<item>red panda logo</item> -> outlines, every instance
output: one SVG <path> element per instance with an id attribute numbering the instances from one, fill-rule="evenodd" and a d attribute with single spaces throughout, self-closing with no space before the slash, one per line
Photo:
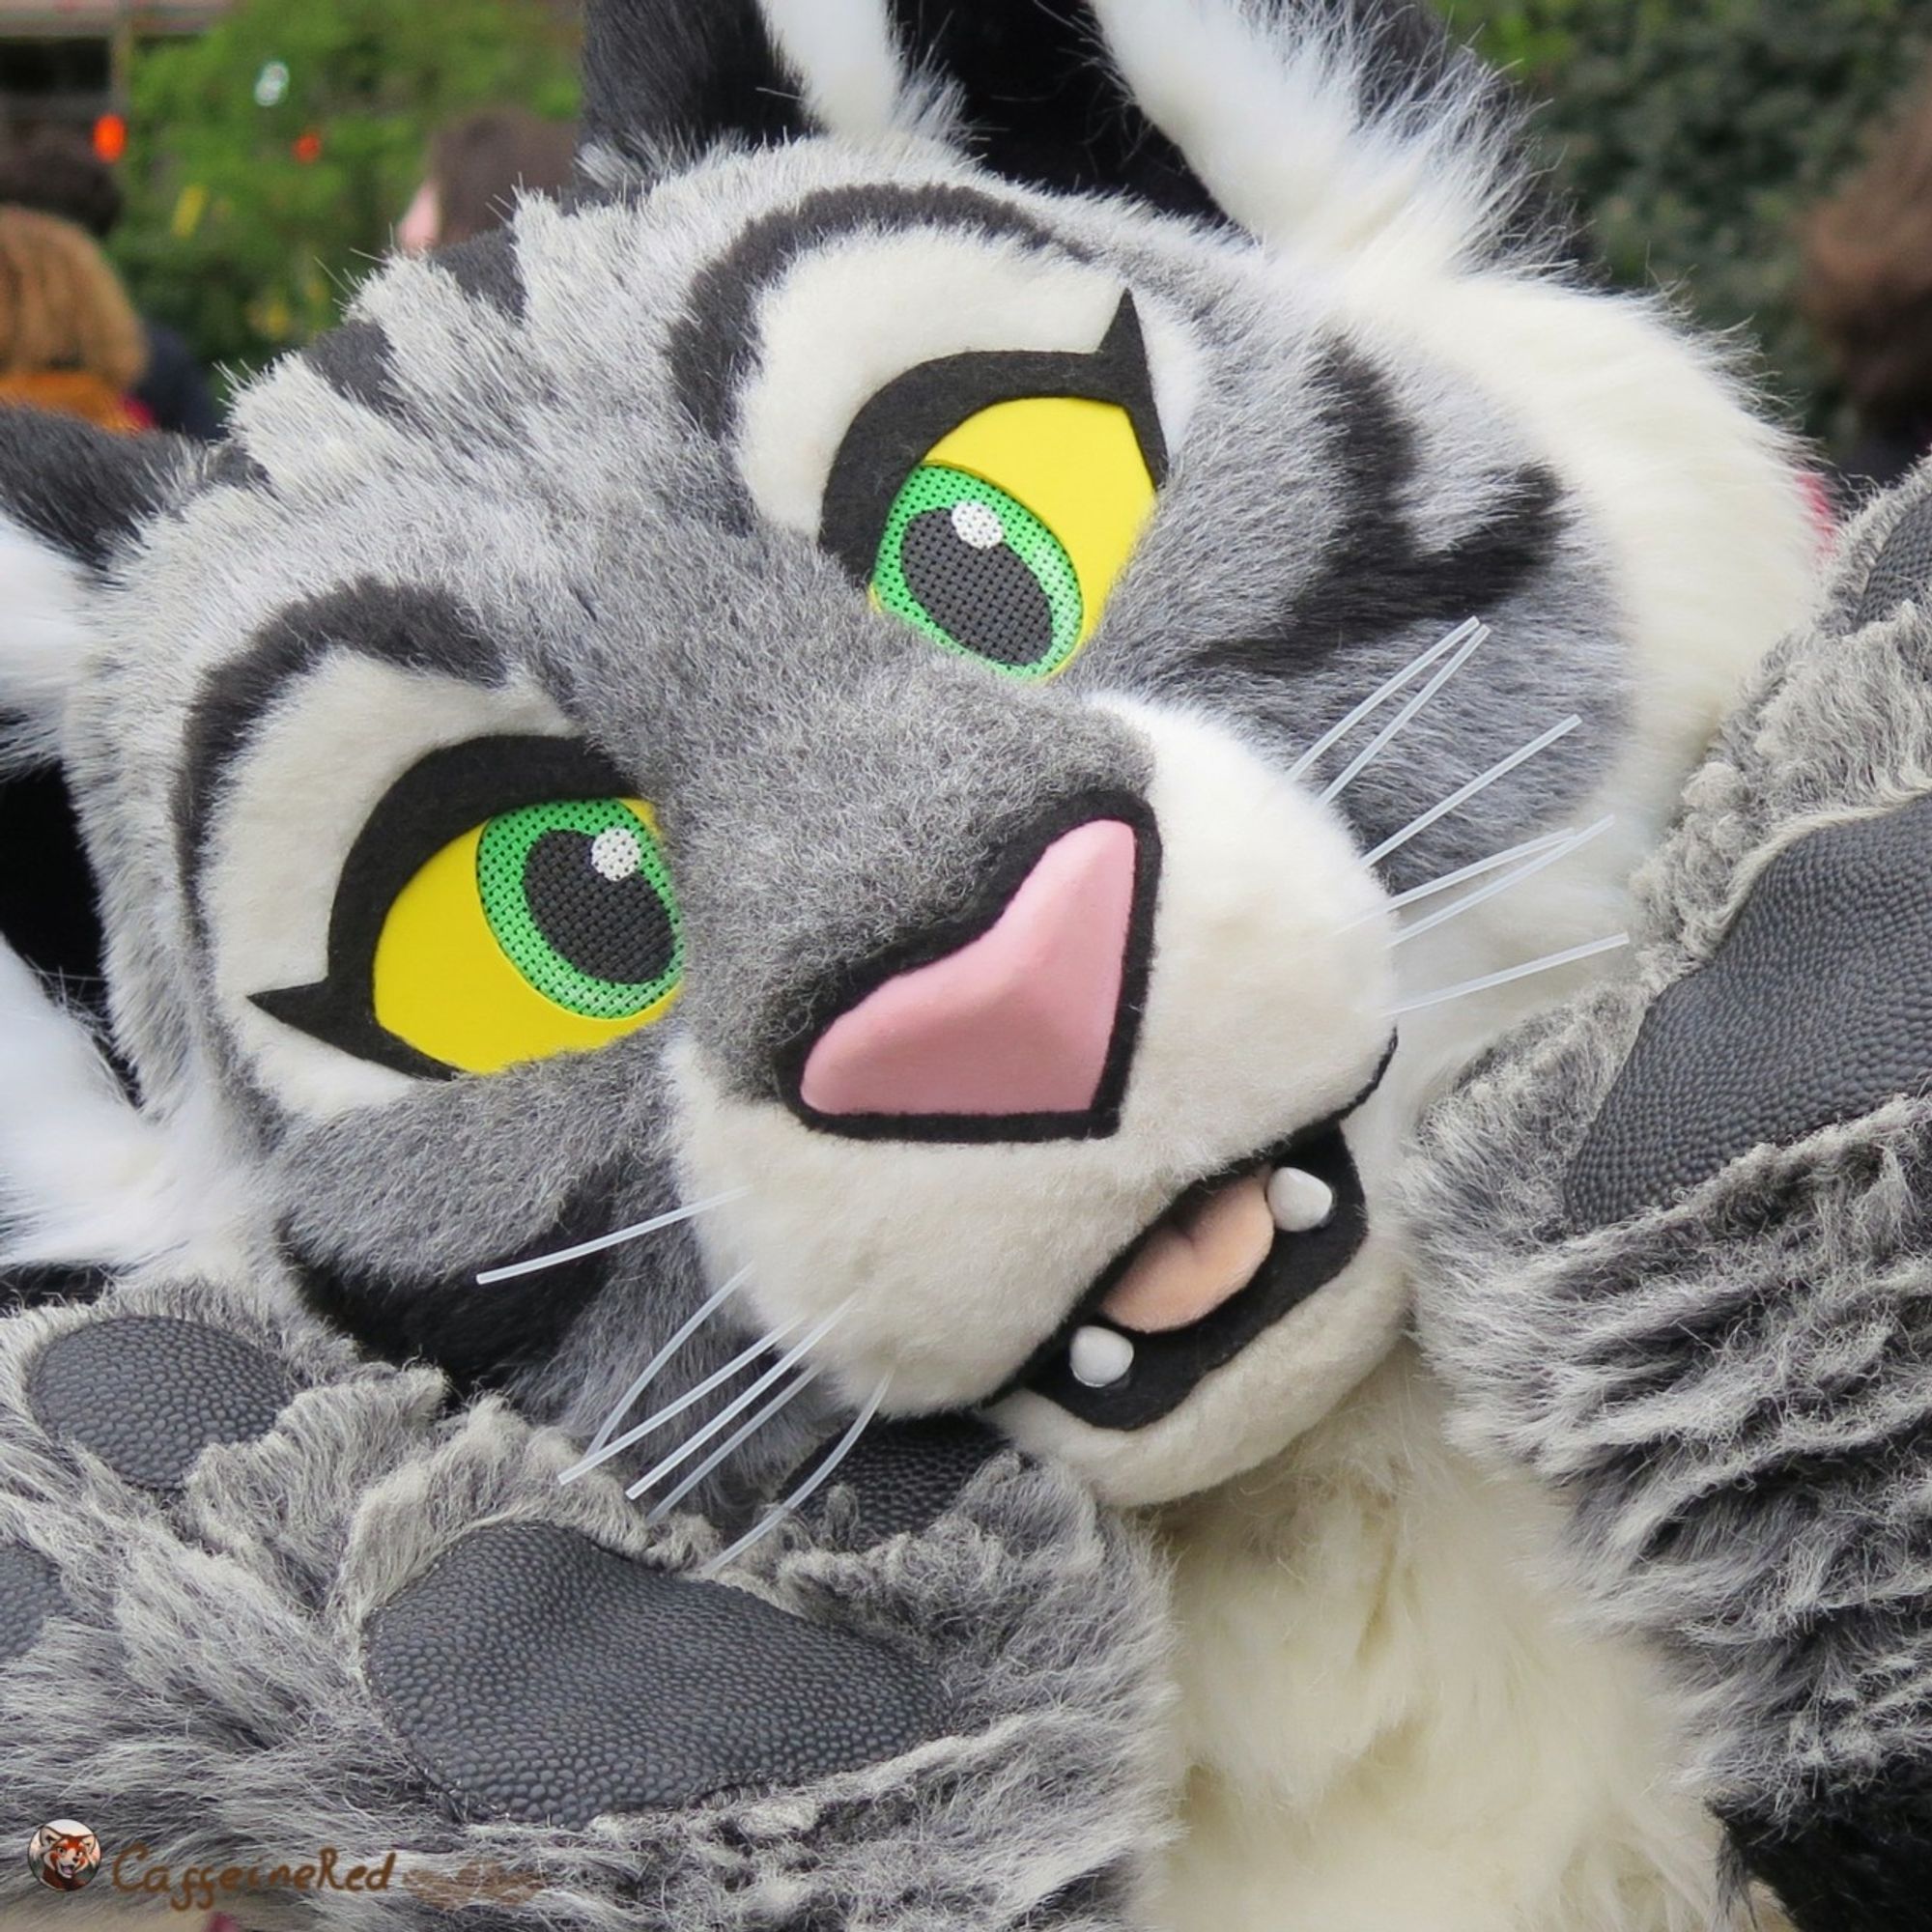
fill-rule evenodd
<path id="1" fill-rule="evenodd" d="M 31 1838 L 28 1855 L 30 1866 L 41 1883 L 54 1889 L 72 1891 L 82 1889 L 93 1881 L 101 1860 L 99 1841 L 89 1828 L 72 1820 L 56 1820 L 43 1826 Z"/>

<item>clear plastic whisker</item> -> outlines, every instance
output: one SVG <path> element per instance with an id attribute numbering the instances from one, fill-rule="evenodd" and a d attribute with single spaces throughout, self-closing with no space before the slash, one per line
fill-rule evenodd
<path id="1" fill-rule="evenodd" d="M 1393 1016 L 1398 1017 L 1465 997 L 1469 997 L 1514 981 L 1630 946 L 1630 934 L 1622 932 L 1520 965 L 1402 1002 L 1393 1009 Z"/>
<path id="2" fill-rule="evenodd" d="M 663 1477 L 683 1464 L 794 1367 L 839 1322 L 852 1306 L 849 1297 L 795 1344 L 783 1356 L 691 1437 L 627 1488 L 626 1497 L 635 1500 L 656 1485 Z"/>
<path id="3" fill-rule="evenodd" d="M 1439 821 L 1581 725 L 1581 717 L 1574 714 L 1476 777 L 1386 839 L 1365 857 L 1364 864 L 1374 867 Z"/>
<path id="4" fill-rule="evenodd" d="M 1610 813 L 1584 830 L 1569 834 L 1549 849 L 1478 890 L 1408 926 L 1398 934 L 1391 944 L 1397 946 L 1448 923 L 1479 906 L 1510 891 L 1579 850 L 1607 831 L 1616 821 Z"/>
<path id="5" fill-rule="evenodd" d="M 1460 867 L 1434 880 L 1402 893 L 1341 929 L 1347 931 L 1391 912 L 1397 912 L 1561 843 L 1573 835 L 1564 830 L 1540 836 Z"/>
<path id="6" fill-rule="evenodd" d="M 705 1212 L 744 1196 L 750 1189 L 740 1187 L 678 1208 L 633 1225 L 545 1255 L 513 1263 L 481 1272 L 475 1278 L 479 1285 L 488 1286 L 556 1267 L 644 1236 Z"/>
<path id="7" fill-rule="evenodd" d="M 834 1449 L 812 1473 L 757 1522 L 706 1565 L 702 1575 L 711 1578 L 776 1529 L 827 1482 L 852 1451 L 877 1412 L 889 1390 L 889 1376 L 880 1380 Z"/>
<path id="8" fill-rule="evenodd" d="M 688 1493 L 697 1487 L 719 1464 L 819 1378 L 822 1369 L 811 1365 L 754 1413 L 649 1510 L 645 1522 L 653 1524 L 665 1519 Z"/>
<path id="9" fill-rule="evenodd" d="M 1351 731 L 1417 676 L 1464 643 L 1481 627 L 1480 620 L 1471 617 L 1415 658 L 1408 665 L 1321 735 L 1289 768 L 1288 776 L 1291 781 L 1298 781 Z"/>
<path id="10" fill-rule="evenodd" d="M 605 1446 L 638 1399 L 648 1388 L 680 1349 L 748 1279 L 751 1271 L 749 1266 L 738 1271 L 705 1300 L 651 1358 L 611 1410 L 588 1446 L 587 1453 L 594 1454 Z"/>
<path id="11" fill-rule="evenodd" d="M 1387 748 L 1468 661 L 1490 637 L 1489 626 L 1479 624 L 1468 639 L 1396 714 L 1328 785 L 1321 796 L 1325 804 L 1335 799 L 1387 749 Z"/>
<path id="12" fill-rule="evenodd" d="M 617 1456 L 702 1400 L 708 1394 L 796 1331 L 800 1323 L 795 1321 L 757 1340 L 690 1391 L 621 1435 L 585 1455 L 559 1477 L 561 1484 L 570 1484 Z"/>

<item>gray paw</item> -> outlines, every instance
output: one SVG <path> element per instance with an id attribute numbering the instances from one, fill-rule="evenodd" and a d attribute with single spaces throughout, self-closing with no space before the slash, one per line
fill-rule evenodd
<path id="1" fill-rule="evenodd" d="M 45 1620 L 65 1604 L 53 1563 L 38 1552 L 21 1545 L 0 1546 L 0 1664 L 26 1653 L 37 1639 Z"/>
<path id="2" fill-rule="evenodd" d="M 523 1522 L 476 1530 L 377 1616 L 366 1650 L 371 1683 L 393 1726 L 467 1813 L 582 1827 L 597 1815 L 682 1805 L 725 1790 L 799 1784 L 900 1755 L 945 1730 L 944 1697 L 923 1665 L 884 1646 L 787 1615 L 739 1588 L 669 1576 L 604 1549 L 575 1531 Z"/>
<path id="3" fill-rule="evenodd" d="M 888 1924 L 910 1932 L 1123 1931 L 1162 1811 L 1160 1579 L 1142 1542 L 1069 1481 L 958 1421 L 876 1426 L 797 1517 L 713 1578 L 698 1574 L 729 1537 L 688 1516 L 653 1525 L 612 1478 L 560 1485 L 578 1447 L 489 1400 L 450 1409 L 426 1376 L 365 1365 L 301 1320 L 279 1328 L 253 1305 L 258 1285 L 161 1279 L 119 1287 L 96 1309 L 53 1309 L 0 1321 L 0 1428 L 17 1453 L 0 1498 L 0 1824 L 28 1833 L 58 1790 L 85 1788 L 139 1828 L 165 1862 L 248 1862 L 264 1828 L 355 1848 L 404 1847 L 389 1906 L 398 1923 L 428 1924 L 515 1891 L 518 1920 L 568 1928 Z"/>
<path id="4" fill-rule="evenodd" d="M 1829 1124 L 1861 1116 L 1932 1078 L 1932 801 L 1924 798 L 1893 811 L 1813 833 L 1769 863 L 1714 958 L 1662 992 L 1646 1016 L 1636 1041 L 1569 1171 L 1565 1192 L 1572 1224 L 1587 1227 L 1621 1220 L 1689 1190 L 1756 1145 L 1793 1143 Z"/>
<path id="5" fill-rule="evenodd" d="M 1576 1568 L 1613 1629 L 1648 1633 L 1702 1700 L 1688 1769 L 1719 1801 L 1739 1860 L 1805 1932 L 1857 1932 L 1921 1922 L 1932 1724 L 1932 471 L 1852 531 L 1816 628 L 1786 644 L 1690 783 L 1682 820 L 1640 875 L 1636 969 L 1503 1042 L 1433 1118 L 1407 1178 L 1410 1221 L 1423 1250 L 1417 1321 L 1465 1438 L 1540 1474 L 1570 1507 Z"/>
<path id="6" fill-rule="evenodd" d="M 556 1524 L 522 1522 L 476 1529 L 376 1614 L 365 1646 L 370 1683 L 390 1723 L 458 1809 L 469 1815 L 581 1826 L 599 1815 L 675 1807 L 722 1793 L 797 1786 L 896 1758 L 946 1732 L 952 1711 L 933 1667 L 902 1649 L 789 1614 L 742 1589 L 668 1573 Z M 897 1535 L 928 1531 L 1003 1444 L 988 1428 L 967 1419 L 880 1425 L 864 1437 L 803 1520 L 848 1550 L 869 1550 Z M 780 1487 L 786 1493 L 810 1477 L 836 1437 Z"/>
<path id="7" fill-rule="evenodd" d="M 952 1507 L 971 1478 L 1006 1444 L 989 1427 L 970 1417 L 948 1416 L 874 1426 L 860 1441 L 840 1466 L 833 1489 L 814 1497 L 813 1520 L 822 1520 L 833 1495 L 844 1491 L 855 1508 L 846 1540 L 860 1548 L 869 1548 L 900 1534 L 917 1534 L 929 1528 Z M 810 1478 L 823 1456 L 837 1446 L 835 1437 L 780 1488 L 785 1492 Z"/>
<path id="8" fill-rule="evenodd" d="M 1932 582 L 1932 497 L 1925 497 L 1914 503 L 1899 520 L 1883 544 L 1860 596 L 1853 620 L 1855 626 L 1875 622 L 1890 615 L 1908 601 L 1921 600 Z"/>
<path id="9" fill-rule="evenodd" d="M 179 1488 L 202 1451 L 212 1444 L 250 1440 L 267 1433 L 293 1393 L 288 1378 L 264 1352 L 223 1331 L 173 1318 L 130 1316 L 72 1329 L 45 1345 L 28 1372 L 27 1393 L 33 1411 L 49 1435 L 90 1451 L 128 1482 L 158 1491 Z"/>

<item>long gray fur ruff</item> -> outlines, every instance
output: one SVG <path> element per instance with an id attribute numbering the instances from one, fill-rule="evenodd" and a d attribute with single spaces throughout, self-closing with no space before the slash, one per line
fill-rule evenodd
<path id="1" fill-rule="evenodd" d="M 1899 525 L 1932 501 L 1932 470 L 1867 512 L 1846 536 L 1817 622 L 1776 652 L 1689 786 L 1681 821 L 1639 876 L 1634 971 L 1533 1024 L 1483 1062 L 1430 1120 L 1406 1206 L 1427 1257 L 1420 1316 L 1426 1348 L 1458 1398 L 1457 1428 L 1467 1444 L 1530 1467 L 1575 1501 L 1574 1577 L 1604 1622 L 1662 1641 L 1692 1696 L 1693 1770 L 1713 1803 L 1787 1826 L 1826 1787 L 1858 1789 L 1932 1751 L 1932 1492 L 1923 1448 L 1932 1437 L 1932 1096 L 1906 1094 L 1788 1146 L 1759 1145 L 1674 1201 L 1611 1226 L 1577 1233 L 1565 1224 L 1564 1179 L 1655 998 L 1714 955 L 1763 867 L 1800 838 L 1932 794 L 1932 601 L 1923 593 L 1861 622 L 1876 561 Z"/>

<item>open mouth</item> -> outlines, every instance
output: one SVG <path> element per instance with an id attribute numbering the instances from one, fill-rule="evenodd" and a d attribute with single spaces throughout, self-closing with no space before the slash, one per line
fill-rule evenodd
<path id="1" fill-rule="evenodd" d="M 1040 1393 L 1094 1428 L 1142 1429 L 1177 1408 L 1201 1381 L 1342 1272 L 1361 1247 L 1368 1230 L 1365 1195 L 1343 1131 L 1344 1123 L 1372 1094 L 1389 1065 L 1386 1056 L 1367 1089 L 1337 1113 L 1193 1184 L 1109 1264 L 1058 1330 L 1042 1345 L 1008 1387 Z"/>

